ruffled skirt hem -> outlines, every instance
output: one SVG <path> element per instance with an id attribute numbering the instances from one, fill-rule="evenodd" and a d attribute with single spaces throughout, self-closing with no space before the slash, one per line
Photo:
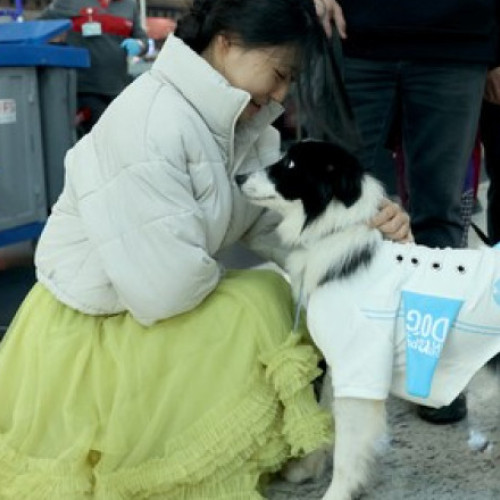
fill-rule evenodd
<path id="1" fill-rule="evenodd" d="M 260 481 L 267 474 L 277 471 L 287 459 L 313 450 L 330 441 L 332 436 L 332 423 L 330 414 L 320 409 L 315 400 L 311 382 L 318 374 L 317 364 L 318 358 L 315 349 L 305 341 L 301 333 L 288 333 L 275 341 L 262 343 L 255 364 L 244 385 L 227 394 L 182 431 L 164 441 L 161 455 L 157 451 L 135 462 L 113 456 L 112 465 L 108 461 L 108 455 L 115 455 L 104 439 L 86 441 L 75 435 L 75 440 L 79 440 L 78 453 L 46 453 L 41 449 L 31 449 L 18 438 L 19 433 L 5 425 L 6 419 L 0 417 L 0 499 L 59 500 L 92 498 L 105 500 L 142 499 L 196 500 L 211 499 L 253 500 L 261 498 Z M 164 418 L 169 419 L 167 411 Z"/>

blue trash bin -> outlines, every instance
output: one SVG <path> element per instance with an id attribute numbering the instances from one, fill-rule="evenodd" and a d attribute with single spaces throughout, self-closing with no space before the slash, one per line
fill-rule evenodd
<path id="1" fill-rule="evenodd" d="M 64 174 L 63 158 L 66 152 L 76 141 L 75 119 L 76 115 L 76 69 L 90 66 L 88 50 L 49 42 L 53 38 L 69 30 L 72 23 L 68 20 L 41 20 L 24 22 L 12 22 L 0 24 L 0 247 L 16 242 L 38 238 L 51 207 L 62 189 Z"/>

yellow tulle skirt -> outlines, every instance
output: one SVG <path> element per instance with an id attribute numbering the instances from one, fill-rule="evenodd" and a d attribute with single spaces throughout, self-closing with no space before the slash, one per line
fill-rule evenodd
<path id="1" fill-rule="evenodd" d="M 265 270 L 230 271 L 215 291 L 195 310 L 145 328 L 127 314 L 104 317 L 86 316 L 60 303 L 41 284 L 36 284 L 25 300 L 0 346 L 0 499 L 30 500 L 129 499 L 217 499 L 246 500 L 263 498 L 262 483 L 267 474 L 278 470 L 288 458 L 313 450 L 331 439 L 331 417 L 317 406 L 310 383 L 318 374 L 318 355 L 303 330 L 292 334 L 293 306 L 288 284 L 279 274 Z"/>

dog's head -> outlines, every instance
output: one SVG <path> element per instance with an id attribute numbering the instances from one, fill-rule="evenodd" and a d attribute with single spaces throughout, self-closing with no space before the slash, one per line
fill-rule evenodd
<path id="1" fill-rule="evenodd" d="M 363 169 L 357 158 L 341 147 L 332 143 L 321 141 L 306 140 L 293 144 L 280 160 L 262 170 L 246 175 L 236 175 L 236 181 L 244 195 L 253 203 L 279 212 L 286 219 L 294 218 L 295 224 L 286 223 L 287 226 L 294 225 L 301 232 L 323 219 L 330 213 L 329 220 L 333 228 L 347 225 L 362 215 L 355 209 L 362 197 L 365 177 Z M 370 210 L 369 216 L 373 216 L 374 210 Z M 332 209 L 336 213 L 332 219 Z M 320 223 L 325 231 L 325 223 Z M 380 202 L 380 195 L 375 203 Z"/>

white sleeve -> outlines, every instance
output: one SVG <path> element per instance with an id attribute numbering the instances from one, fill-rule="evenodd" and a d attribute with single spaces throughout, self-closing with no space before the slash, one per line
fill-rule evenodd
<path id="1" fill-rule="evenodd" d="M 281 216 L 275 212 L 266 209 L 262 209 L 251 226 L 242 237 L 242 242 L 258 255 L 265 260 L 269 260 L 284 268 L 289 249 L 281 240 L 276 231 L 277 226 L 281 220 Z M 263 168 L 277 161 L 281 155 L 280 150 L 280 136 L 278 131 L 274 127 L 268 126 L 255 145 L 252 158 L 261 168 Z"/>
<path id="2" fill-rule="evenodd" d="M 203 214 L 193 197 L 189 175 L 165 162 L 156 161 L 131 166 L 111 179 L 103 186 L 80 199 L 79 208 L 88 236 L 99 250 L 105 271 L 122 302 L 138 322 L 147 325 L 194 308 L 217 286 L 220 276 L 219 266 L 206 250 L 206 226 Z"/>
<path id="3" fill-rule="evenodd" d="M 289 248 L 284 245 L 276 231 L 276 228 L 281 219 L 277 213 L 266 210 L 263 210 L 262 214 L 242 237 L 242 242 L 263 259 L 267 261 L 271 261 L 275 263 L 283 269 L 284 269 L 287 256 L 289 252 Z"/>

